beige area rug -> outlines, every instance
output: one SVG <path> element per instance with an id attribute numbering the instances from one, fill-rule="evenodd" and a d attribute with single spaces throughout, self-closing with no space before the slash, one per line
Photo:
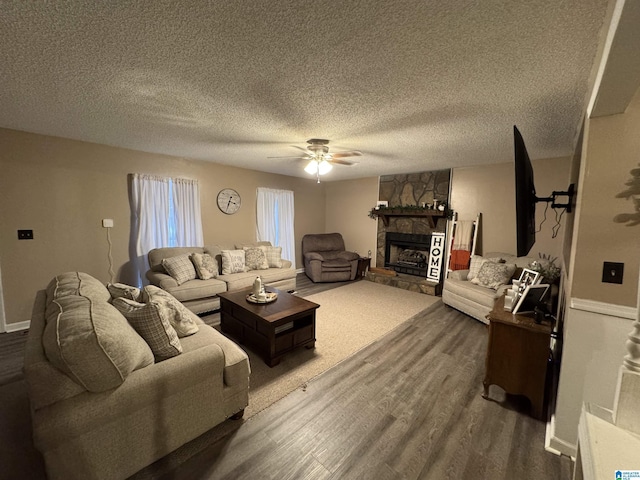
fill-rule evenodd
<path id="1" fill-rule="evenodd" d="M 316 338 L 315 349 L 300 348 L 284 356 L 279 365 L 269 368 L 262 359 L 247 349 L 252 371 L 249 398 L 249 405 L 245 411 L 245 418 L 249 418 L 301 386 L 308 381 L 384 335 L 408 319 L 437 302 L 441 298 L 387 286 L 362 280 L 304 298 L 321 305 L 316 314 Z"/>

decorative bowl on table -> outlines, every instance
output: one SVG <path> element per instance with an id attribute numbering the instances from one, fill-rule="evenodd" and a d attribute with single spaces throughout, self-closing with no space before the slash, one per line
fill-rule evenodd
<path id="1" fill-rule="evenodd" d="M 246 298 L 250 303 L 261 304 L 270 303 L 276 300 L 278 295 L 276 292 L 266 292 L 264 298 L 257 297 L 252 293 L 247 295 Z"/>

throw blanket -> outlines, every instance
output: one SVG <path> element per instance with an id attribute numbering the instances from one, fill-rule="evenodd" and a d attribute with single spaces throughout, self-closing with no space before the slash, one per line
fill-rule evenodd
<path id="1" fill-rule="evenodd" d="M 456 223 L 450 260 L 449 268 L 452 270 L 461 270 L 468 269 L 470 260 L 474 225 L 474 221 L 457 221 Z"/>

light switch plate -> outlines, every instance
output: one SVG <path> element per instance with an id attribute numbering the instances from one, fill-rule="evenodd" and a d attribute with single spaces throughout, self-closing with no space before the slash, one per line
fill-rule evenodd
<path id="1" fill-rule="evenodd" d="M 105 228 L 112 228 L 114 225 L 113 219 L 103 219 L 102 222 L 102 226 Z"/>
<path id="2" fill-rule="evenodd" d="M 622 284 L 623 282 L 624 263 L 612 262 L 604 262 L 603 269 L 602 282 L 607 283 Z"/>

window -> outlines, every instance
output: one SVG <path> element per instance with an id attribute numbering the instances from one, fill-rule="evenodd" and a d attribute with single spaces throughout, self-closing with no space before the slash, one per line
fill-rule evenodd
<path id="1" fill-rule="evenodd" d="M 291 261 L 295 269 L 295 244 L 294 221 L 294 195 L 292 191 L 263 188 L 258 188 L 257 193 L 257 241 L 270 241 L 273 246 L 282 246 L 282 257 Z"/>
<path id="2" fill-rule="evenodd" d="M 144 283 L 145 273 L 149 268 L 147 254 L 152 248 L 181 246 L 186 247 L 203 245 L 199 188 L 197 180 L 167 178 L 140 174 L 132 174 L 131 203 L 133 220 L 132 239 L 135 246 L 135 253 L 136 257 L 133 262 L 136 267 L 136 275 L 139 287 Z"/>

